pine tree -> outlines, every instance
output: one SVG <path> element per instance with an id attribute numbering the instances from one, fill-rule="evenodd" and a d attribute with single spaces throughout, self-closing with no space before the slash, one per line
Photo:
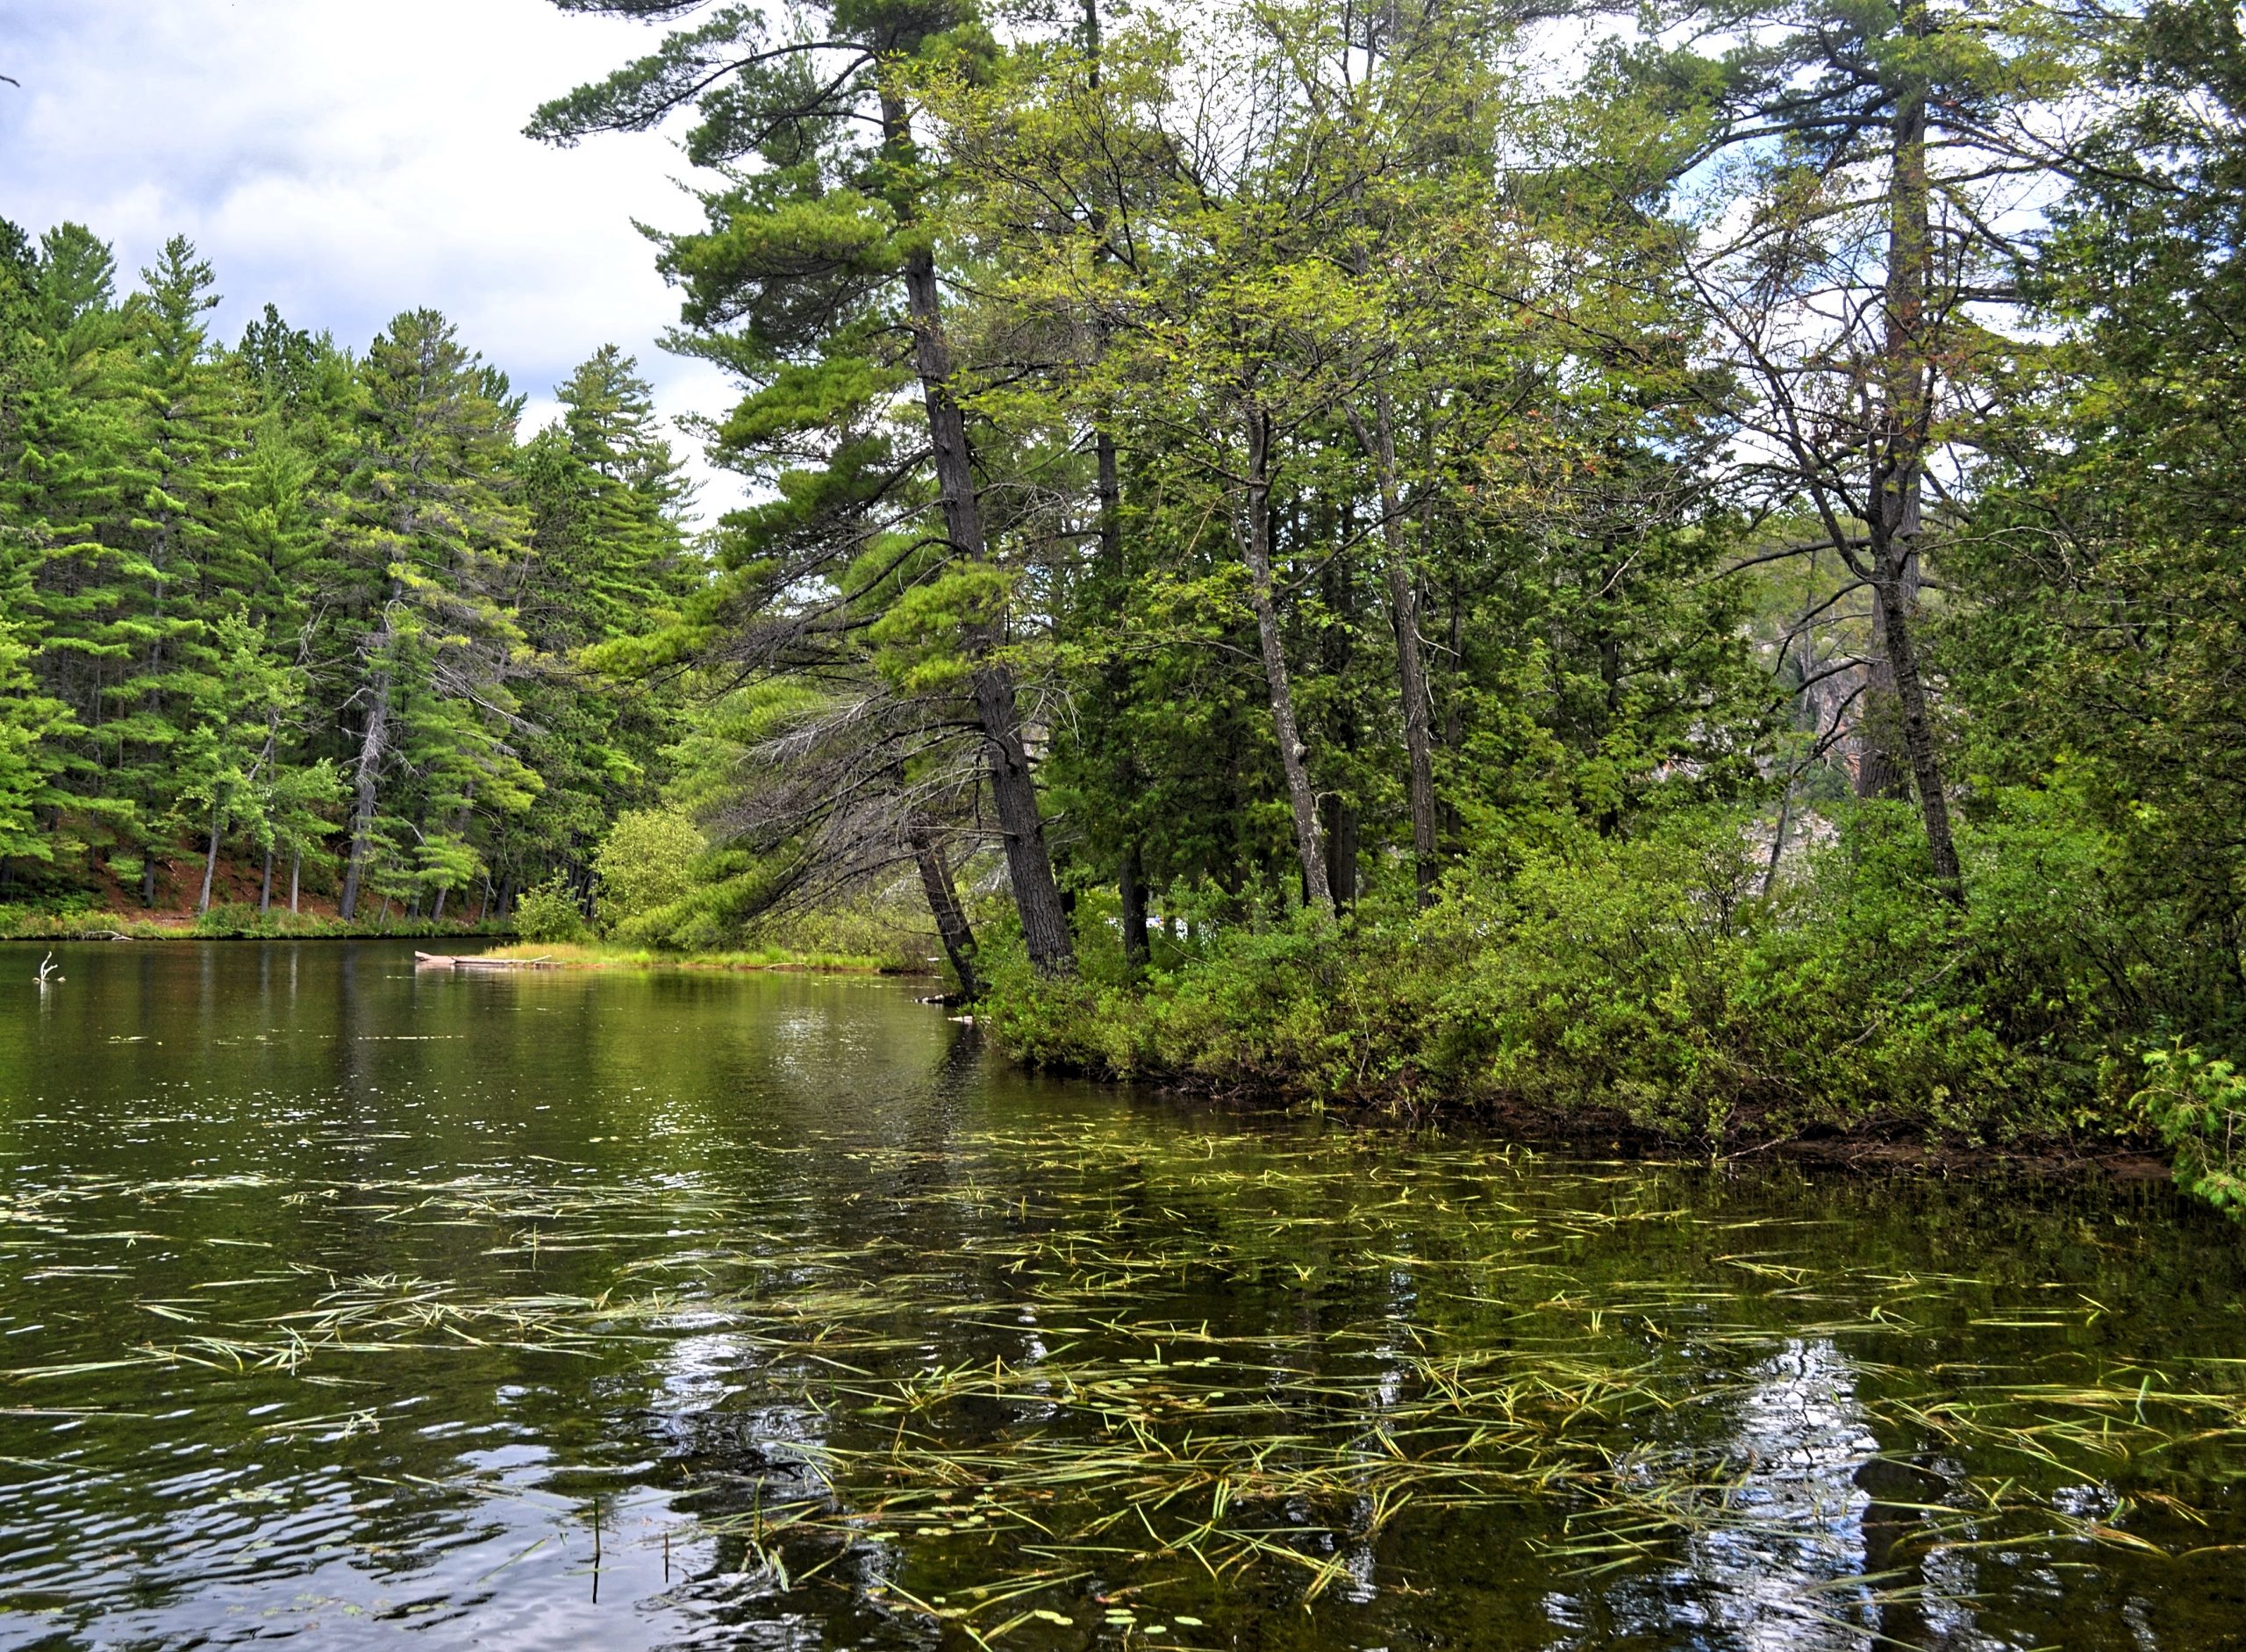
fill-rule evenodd
<path id="1" fill-rule="evenodd" d="M 534 663 L 520 686 L 524 754 L 544 783 L 537 805 L 507 826 L 499 855 L 519 876 L 559 859 L 582 879 L 592 844 L 621 812 L 654 804 L 662 751 L 679 737 L 681 698 L 675 686 L 626 681 L 598 672 L 586 660 L 589 648 L 624 647 L 676 619 L 699 576 L 686 547 L 679 514 L 685 498 L 678 462 L 658 432 L 649 386 L 615 347 L 603 347 L 556 390 L 564 417 L 525 443 L 515 457 L 531 530 L 511 576 L 510 604 Z"/>
<path id="2" fill-rule="evenodd" d="M 140 878 L 144 898 L 152 898 L 157 824 L 140 807 L 150 770 L 144 755 L 169 732 L 159 720 L 125 709 L 143 658 L 150 586 L 136 522 L 154 474 L 147 467 L 138 360 L 115 290 L 115 263 L 108 247 L 82 226 L 65 224 L 42 236 L 30 295 L 30 340 L 11 422 L 17 447 L 7 479 L 22 631 L 40 690 L 69 708 L 73 739 L 62 750 L 73 833 L 108 857 L 119 876 Z"/>
<path id="3" fill-rule="evenodd" d="M 113 690 L 114 703 L 142 730 L 134 764 L 120 772 L 151 840 L 168 842 L 183 829 L 200 835 L 214 783 L 194 777 L 213 753 L 242 738 L 235 725 L 242 669 L 261 670 L 263 662 L 241 639 L 245 609 L 260 582 L 238 522 L 246 433 L 244 386 L 229 362 L 211 347 L 202 318 L 218 304 L 212 271 L 184 239 L 174 237 L 127 305 L 139 368 L 135 382 L 148 483 L 131 524 L 146 586 L 145 606 L 137 615 L 136 671 Z M 153 891 L 153 866 L 144 867 L 144 897 Z"/>
<path id="4" fill-rule="evenodd" d="M 521 634 L 503 604 L 511 560 L 519 551 L 526 522 L 509 490 L 517 403 L 440 315 L 426 310 L 401 313 L 371 347 L 359 373 L 361 448 L 346 487 L 341 555 L 354 668 L 348 704 L 357 726 L 341 916 L 354 918 L 366 882 L 416 904 L 471 882 L 483 862 L 467 835 L 474 810 L 504 814 L 526 805 L 538 783 L 509 747 L 516 711 L 510 683 Z"/>
<path id="5" fill-rule="evenodd" d="M 57 842 L 52 822 L 68 799 L 57 780 L 65 765 L 71 723 L 67 705 L 41 692 L 30 668 L 31 643 L 16 627 L 30 622 L 32 532 L 9 507 L 18 501 L 8 483 L 18 477 L 22 454 L 22 413 L 25 392 L 35 377 L 41 350 L 34 323 L 33 295 L 39 264 L 28 240 L 16 225 L 0 219 L 0 881 L 8 876 L 11 859 L 53 860 Z"/>
<path id="6" fill-rule="evenodd" d="M 933 160 L 918 148 L 912 127 L 913 75 L 957 59 L 987 56 L 991 40 L 966 0 L 874 0 L 874 4 L 806 7 L 807 32 L 776 43 L 761 12 L 730 6 L 671 36 L 654 54 L 540 109 L 532 135 L 567 144 L 594 132 L 647 128 L 688 102 L 698 111 L 686 146 L 696 162 L 726 168 L 729 186 L 705 196 L 709 228 L 666 240 L 662 267 L 686 288 L 687 342 L 745 379 L 752 391 L 720 430 L 717 452 L 752 474 L 781 476 L 782 506 L 736 519 L 727 609 L 712 611 L 704 639 L 840 624 L 880 585 L 852 588 L 849 575 L 910 496 L 944 554 L 926 566 L 898 621 L 955 657 L 950 690 L 976 729 L 1013 897 L 1030 958 L 1047 973 L 1073 969 L 1074 947 L 1041 814 L 1014 667 L 1006 655 L 1008 576 L 981 479 L 948 318 L 933 221 Z M 647 15 L 676 12 L 640 0 L 564 0 L 568 10 Z M 899 440 L 898 391 L 918 387 L 920 430 Z M 789 611 L 817 583 L 827 590 L 825 619 Z M 762 669 L 787 669 L 768 650 Z"/>

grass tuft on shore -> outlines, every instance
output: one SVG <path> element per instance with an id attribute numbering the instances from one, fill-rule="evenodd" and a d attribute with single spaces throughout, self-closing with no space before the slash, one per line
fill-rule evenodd
<path id="1" fill-rule="evenodd" d="M 843 952 L 806 951 L 776 946 L 727 951 L 673 951 L 615 942 L 515 941 L 479 952 L 483 957 L 544 960 L 577 969 L 674 969 L 723 971 L 785 970 L 838 973 L 909 973 L 910 963 L 898 956 Z"/>

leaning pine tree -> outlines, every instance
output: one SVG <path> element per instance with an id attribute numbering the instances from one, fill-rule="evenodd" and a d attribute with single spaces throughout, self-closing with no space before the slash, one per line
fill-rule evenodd
<path id="1" fill-rule="evenodd" d="M 685 290 L 686 340 L 746 381 L 749 394 L 721 427 L 715 457 L 777 488 L 781 501 L 733 536 L 726 576 L 699 619 L 704 650 L 746 663 L 728 639 L 862 626 L 911 630 L 924 645 L 945 633 L 962 719 L 975 729 L 1028 955 L 1047 974 L 1072 970 L 1074 947 L 1048 853 L 1016 678 L 1005 655 L 1007 577 L 987 529 L 972 436 L 945 325 L 943 283 L 928 206 L 935 175 L 915 140 L 908 88 L 914 75 L 947 59 L 991 49 L 967 0 L 804 7 L 805 32 L 776 37 L 756 11 L 726 4 L 668 36 L 656 52 L 540 110 L 531 134 L 563 145 L 596 132 L 650 129 L 691 104 L 689 157 L 725 174 L 726 186 L 705 194 L 706 229 L 665 238 L 661 265 Z M 675 0 L 556 0 L 566 10 L 657 19 L 703 10 Z M 899 393 L 917 384 L 923 422 L 909 429 L 895 417 Z M 752 648 L 756 669 L 784 669 L 787 648 Z M 869 550 L 898 544 L 898 567 L 869 566 Z M 923 662 L 920 684 L 941 679 L 936 662 Z"/>

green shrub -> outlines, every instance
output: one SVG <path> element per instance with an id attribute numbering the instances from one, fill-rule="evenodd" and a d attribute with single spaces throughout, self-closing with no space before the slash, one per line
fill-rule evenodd
<path id="1" fill-rule="evenodd" d="M 197 936 L 218 938 L 279 934 L 281 931 L 275 919 L 288 914 L 260 913 L 253 905 L 222 903 L 216 903 L 197 916 L 190 932 Z"/>
<path id="2" fill-rule="evenodd" d="M 514 928 L 523 940 L 534 942 L 577 942 L 590 938 L 590 932 L 576 896 L 562 875 L 557 874 L 547 882 L 523 892 L 514 908 Z"/>
<path id="3" fill-rule="evenodd" d="M 598 881 L 597 909 L 604 932 L 620 939 L 660 941 L 672 926 L 665 921 L 667 912 L 686 899 L 694 888 L 693 868 L 707 847 L 700 832 L 685 816 L 665 810 L 630 811 L 619 816 L 601 845 L 593 863 Z"/>
<path id="4" fill-rule="evenodd" d="M 2180 1044 L 2148 1052 L 2142 1057 L 2153 1082 L 2135 1097 L 2149 1121 L 2173 1152 L 2178 1184 L 2235 1218 L 2246 1220 L 2246 1076 L 2226 1060 L 2207 1058 L 2199 1048 Z"/>
<path id="5" fill-rule="evenodd" d="M 2114 1074 L 2160 1009 L 2158 957 L 2178 940 L 2138 901 L 2112 894 L 2123 856 L 2064 796 L 2036 792 L 1985 797 L 1960 833 L 1971 900 L 1962 912 L 1934 883 L 1907 805 L 1850 807 L 1836 845 L 1814 855 L 1809 875 L 1762 893 L 1762 864 L 1737 812 L 1681 812 L 1625 836 L 1559 820 L 1454 866 L 1434 907 L 1420 912 L 1408 886 L 1377 891 L 1339 920 L 1236 897 L 1230 918 L 1205 919 L 1191 948 L 1159 943 L 1143 983 L 1125 981 L 1102 906 L 1091 902 L 1082 976 L 1061 983 L 1035 978 L 1002 935 L 984 949 L 994 990 L 981 1014 L 1003 1048 L 1029 1062 L 1235 1091 L 1409 1108 L 1499 1105 L 1600 1127 L 1621 1119 L 1668 1134 L 1717 1141 L 1821 1127 L 1937 1133 L 1976 1141 L 2142 1128 Z"/>

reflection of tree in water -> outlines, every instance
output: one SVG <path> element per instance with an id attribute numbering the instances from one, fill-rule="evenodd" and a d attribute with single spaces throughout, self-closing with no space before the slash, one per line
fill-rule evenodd
<path id="1" fill-rule="evenodd" d="M 1928 1469 L 1885 1455 L 1857 1394 L 1856 1373 L 1849 1360 L 1828 1340 L 1794 1339 L 1752 1373 L 1712 1477 L 1727 1484 L 1720 1513 L 1684 1541 L 1681 1563 L 1630 1577 L 1611 1586 L 1599 1603 L 1606 1630 L 1587 1638 L 1584 1603 L 1557 1594 L 1547 1601 L 1553 1620 L 1564 1627 L 1554 1647 L 1624 1644 L 1744 1648 L 1749 1652 L 1871 1652 L 1876 1647 L 1977 1647 L 1994 1644 L 1975 1632 L 1960 1597 L 1969 1582 L 1956 1556 L 1935 1555 L 1920 1572 L 1921 1549 L 1911 1541 L 1919 1507 L 1936 1500 L 1943 1482 Z"/>

